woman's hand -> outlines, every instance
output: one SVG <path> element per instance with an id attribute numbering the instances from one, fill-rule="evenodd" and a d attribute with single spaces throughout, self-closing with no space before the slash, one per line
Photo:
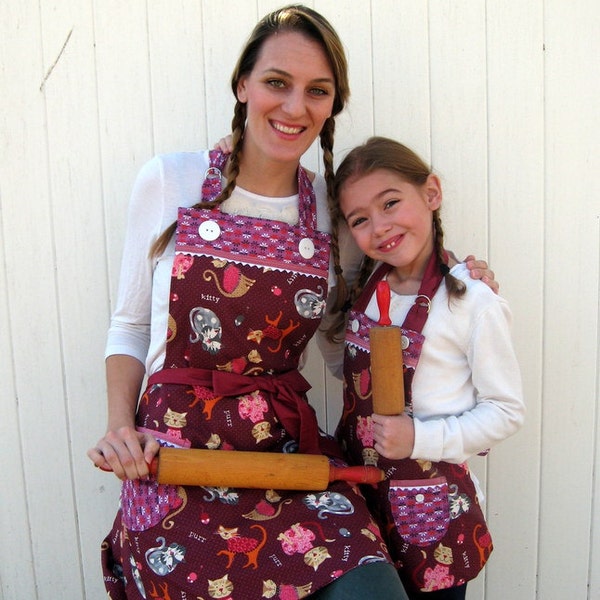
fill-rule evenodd
<path id="1" fill-rule="evenodd" d="M 464 260 L 465 263 L 470 272 L 471 279 L 479 279 L 489 287 L 496 295 L 499 291 L 499 284 L 495 279 L 494 273 L 488 266 L 487 262 L 483 260 L 477 260 L 473 255 L 469 255 Z"/>
<path id="2" fill-rule="evenodd" d="M 123 355 L 112 355 L 107 358 L 106 365 L 108 404 L 108 424 L 105 435 L 86 453 L 96 467 L 113 472 L 120 480 L 144 478 L 149 474 L 148 466 L 158 451 L 159 445 L 155 438 L 147 433 L 138 432 L 135 428 L 135 415 L 138 398 L 145 371 L 144 365 L 134 357 Z"/>
<path id="3" fill-rule="evenodd" d="M 231 134 L 230 134 L 220 139 L 215 145 L 213 149 L 220 150 L 226 154 L 230 154 L 233 149 L 232 138 Z"/>
<path id="4" fill-rule="evenodd" d="M 374 448 L 381 456 L 390 459 L 402 459 L 410 457 L 413 450 L 415 433 L 413 419 L 404 413 L 399 415 L 387 416 L 376 414 L 372 415 L 373 428 Z"/>
<path id="5" fill-rule="evenodd" d="M 112 471 L 120 480 L 146 478 L 149 473 L 149 466 L 160 447 L 156 439 L 151 434 L 138 432 L 132 427 L 123 426 L 116 430 L 110 430 L 97 442 L 96 446 L 88 450 L 87 455 L 97 467 L 107 471 Z"/>
<path id="6" fill-rule="evenodd" d="M 474 255 L 469 255 L 461 262 L 464 262 L 469 270 L 472 279 L 479 279 L 489 287 L 495 293 L 499 293 L 499 283 L 495 281 L 495 276 L 493 271 L 489 267 L 486 261 L 476 259 Z M 449 262 L 449 267 L 451 268 L 460 262 L 452 251 L 448 250 Z"/>

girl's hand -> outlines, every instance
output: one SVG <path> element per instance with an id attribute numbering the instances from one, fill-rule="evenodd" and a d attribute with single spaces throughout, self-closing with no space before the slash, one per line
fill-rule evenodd
<path id="1" fill-rule="evenodd" d="M 149 465 L 158 451 L 160 446 L 154 437 L 147 433 L 141 433 L 130 427 L 121 427 L 116 430 L 110 430 L 98 442 L 95 447 L 88 450 L 87 455 L 96 466 L 104 470 L 112 471 L 120 480 L 146 478 L 149 473 Z"/>
<path id="2" fill-rule="evenodd" d="M 477 260 L 473 255 L 469 255 L 464 260 L 468 269 L 469 269 L 471 278 L 475 279 L 479 279 L 490 287 L 495 294 L 499 293 L 499 283 L 495 281 L 494 273 L 488 266 L 487 262 L 483 260 Z"/>
<path id="3" fill-rule="evenodd" d="M 381 455 L 389 459 L 402 459 L 410 457 L 413 451 L 415 434 L 413 419 L 404 413 L 399 415 L 387 416 L 376 414 L 372 414 L 374 445 L 374 449 Z"/>
<path id="4" fill-rule="evenodd" d="M 233 149 L 232 138 L 231 134 L 230 134 L 220 139 L 215 145 L 213 149 L 220 150 L 226 154 L 230 154 Z"/>

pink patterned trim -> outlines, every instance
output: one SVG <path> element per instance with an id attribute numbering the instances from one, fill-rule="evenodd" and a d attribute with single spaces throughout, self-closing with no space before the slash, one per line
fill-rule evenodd
<path id="1" fill-rule="evenodd" d="M 180 253 L 211 256 L 217 254 L 225 260 L 302 273 L 313 276 L 322 276 L 323 272 L 328 271 L 330 247 L 330 234 L 314 230 L 309 232 L 305 227 L 291 226 L 282 222 L 227 214 L 208 209 L 194 209 L 180 208 L 178 231 L 176 242 L 176 252 Z M 206 221 L 215 221 L 221 230 L 221 234 L 215 241 L 206 241 L 199 235 L 199 226 Z M 308 237 L 314 245 L 314 255 L 305 259 L 299 252 L 299 241 Z"/>

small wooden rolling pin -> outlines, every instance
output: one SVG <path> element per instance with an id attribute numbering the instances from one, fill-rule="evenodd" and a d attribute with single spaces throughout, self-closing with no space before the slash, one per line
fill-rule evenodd
<path id="1" fill-rule="evenodd" d="M 383 280 L 377 283 L 376 294 L 380 317 L 377 326 L 373 326 L 369 331 L 373 412 L 384 415 L 396 415 L 403 413 L 405 401 L 404 392 L 401 328 L 397 326 L 391 326 L 391 321 L 389 317 L 389 309 L 391 292 L 387 281 Z"/>
<path id="2" fill-rule="evenodd" d="M 385 479 L 385 472 L 376 467 L 370 466 L 337 467 L 330 464 L 328 458 L 322 455 L 293 454 L 241 451 L 228 451 L 197 449 L 179 449 L 163 447 L 149 465 L 150 473 L 162 484 L 220 487 L 236 487 L 240 488 L 324 491 L 328 486 L 329 482 L 341 480 L 363 484 L 375 484 Z M 111 470 L 101 467 L 105 471 Z"/>
<path id="3" fill-rule="evenodd" d="M 375 467 L 364 466 L 346 467 L 337 467 L 330 465 L 328 458 L 322 455 L 271 453 L 267 452 L 231 451 L 196 449 L 177 449 L 162 447 L 150 466 L 150 470 L 160 484 L 187 485 L 265 489 L 311 490 L 318 491 L 326 490 L 330 481 L 343 480 L 358 483 L 376 483 L 383 480 L 385 476 L 383 471 Z"/>

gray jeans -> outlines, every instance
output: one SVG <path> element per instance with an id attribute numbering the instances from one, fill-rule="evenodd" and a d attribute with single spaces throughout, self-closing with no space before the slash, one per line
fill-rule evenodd
<path id="1" fill-rule="evenodd" d="M 360 566 L 350 571 L 335 581 L 309 597 L 314 600 L 409 600 L 401 583 L 398 575 L 393 565 L 383 562 L 375 562 Z"/>

